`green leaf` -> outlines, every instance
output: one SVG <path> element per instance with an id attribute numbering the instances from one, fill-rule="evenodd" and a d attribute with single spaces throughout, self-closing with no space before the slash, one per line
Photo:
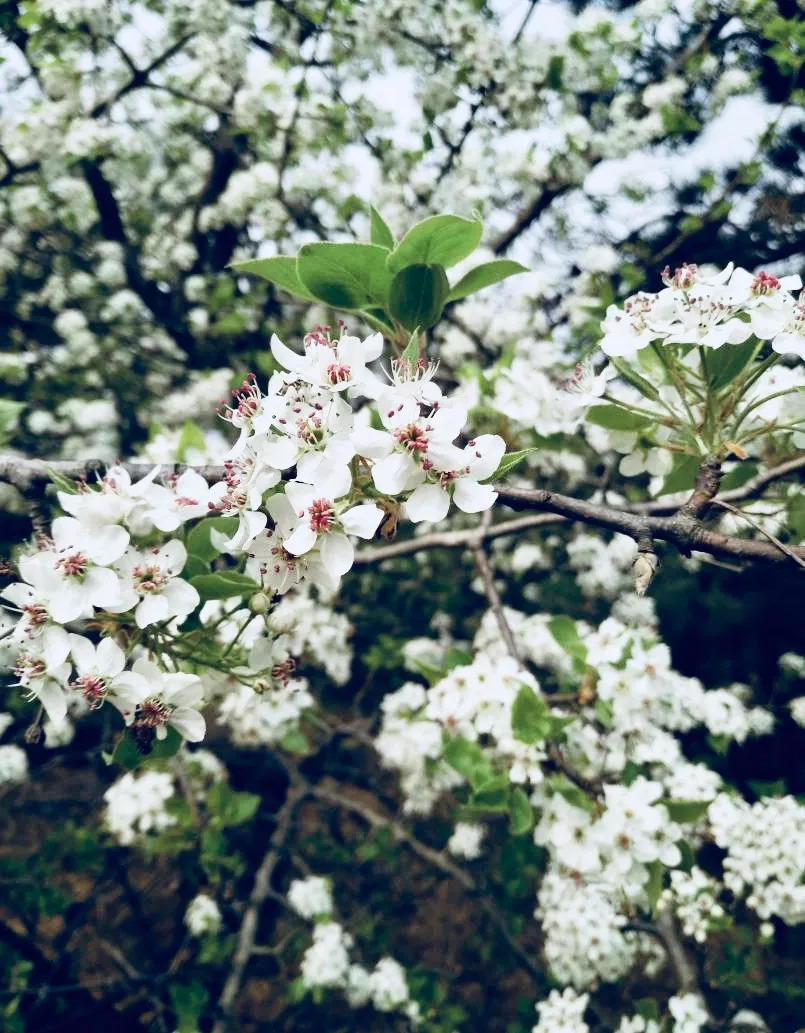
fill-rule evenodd
<path id="1" fill-rule="evenodd" d="M 239 520 L 235 517 L 206 517 L 195 524 L 186 536 L 186 546 L 188 553 L 193 554 L 203 561 L 208 562 L 220 555 L 219 550 L 212 544 L 210 533 L 213 529 L 230 537 L 235 533 Z"/>
<path id="2" fill-rule="evenodd" d="M 646 892 L 650 911 L 653 916 L 663 888 L 663 864 L 658 860 L 653 860 L 646 865 L 649 873 L 649 877 L 646 887 Z"/>
<path id="3" fill-rule="evenodd" d="M 372 206 L 370 206 L 370 238 L 372 243 L 390 250 L 394 248 L 394 238 L 390 229 L 378 211 Z"/>
<path id="4" fill-rule="evenodd" d="M 632 412 L 614 404 L 593 405 L 588 411 L 587 419 L 592 423 L 610 430 L 629 431 L 637 431 L 652 425 L 653 421 L 649 418 L 640 414 Z"/>
<path id="5" fill-rule="evenodd" d="M 524 835 L 531 831 L 534 823 L 534 813 L 526 793 L 520 786 L 515 786 L 511 791 L 509 803 L 509 827 L 512 835 L 517 836 Z"/>
<path id="6" fill-rule="evenodd" d="M 207 806 L 211 816 L 215 818 L 218 825 L 222 827 L 242 824 L 254 817 L 260 802 L 260 798 L 257 794 L 235 791 L 223 782 L 216 782 L 210 789 L 207 799 Z"/>
<path id="7" fill-rule="evenodd" d="M 449 671 L 459 666 L 467 666 L 473 664 L 473 657 L 464 651 L 454 647 L 450 647 L 447 652 L 445 660 L 445 670 Z"/>
<path id="8" fill-rule="evenodd" d="M 612 728 L 614 721 L 614 717 L 612 705 L 607 701 L 597 696 L 595 702 L 594 709 L 598 720 L 605 728 Z"/>
<path id="9" fill-rule="evenodd" d="M 419 328 L 426 329 L 435 323 L 440 317 L 449 289 L 446 273 L 440 265 L 412 264 L 403 269 L 394 276 L 389 289 L 388 306 L 390 313 L 406 330 L 413 331 Z"/>
<path id="10" fill-rule="evenodd" d="M 737 345 L 727 345 L 717 349 L 708 350 L 707 361 L 707 367 L 709 383 L 714 391 L 719 391 L 731 383 L 745 368 L 752 360 L 758 349 L 757 343 L 751 337 L 747 342 Z"/>
<path id="11" fill-rule="evenodd" d="M 255 275 L 274 283 L 280 288 L 294 295 L 310 301 L 317 300 L 300 280 L 297 268 L 297 261 L 296 257 L 279 256 L 271 258 L 249 260 L 243 262 L 233 263 L 231 267 L 238 272 Z"/>
<path id="12" fill-rule="evenodd" d="M 727 472 L 720 483 L 719 492 L 732 490 L 741 487 L 759 472 L 759 463 L 749 460 L 737 463 L 732 469 Z"/>
<path id="13" fill-rule="evenodd" d="M 75 481 L 62 475 L 49 468 L 47 471 L 51 483 L 60 491 L 73 495 L 78 493 L 77 485 Z"/>
<path id="14" fill-rule="evenodd" d="M 479 786 L 474 793 L 472 799 L 472 806 L 489 811 L 507 811 L 509 807 L 509 797 L 510 783 L 508 778 L 504 773 L 494 776 Z"/>
<path id="15" fill-rule="evenodd" d="M 585 663 L 587 655 L 587 648 L 580 639 L 575 622 L 569 616 L 561 615 L 552 618 L 548 623 L 549 630 L 556 641 L 571 657 Z"/>
<path id="16" fill-rule="evenodd" d="M 508 259 L 498 259 L 480 265 L 471 270 L 460 279 L 450 290 L 447 301 L 456 301 L 514 275 L 528 271 L 528 269 L 519 263 Z"/>
<path id="17" fill-rule="evenodd" d="M 261 585 L 241 573 L 227 571 L 200 575 L 190 579 L 190 584 L 196 588 L 202 600 L 224 599 L 236 596 L 250 595 L 261 591 Z"/>
<path id="18" fill-rule="evenodd" d="M 456 737 L 446 741 L 443 748 L 443 755 L 445 762 L 465 778 L 470 784 L 474 790 L 491 781 L 495 773 L 490 761 L 485 755 L 479 745 L 462 738 Z"/>
<path id="19" fill-rule="evenodd" d="M 301 248 L 297 257 L 297 271 L 299 278 L 314 297 L 336 308 L 351 310 L 385 306 L 391 277 L 384 262 L 389 251 L 375 244 L 321 242 L 305 245 Z"/>
<path id="20" fill-rule="evenodd" d="M 168 726 L 166 738 L 162 739 L 154 739 L 151 749 L 146 755 L 139 750 L 130 730 L 125 730 L 120 737 L 112 754 L 112 761 L 129 771 L 134 770 L 146 761 L 164 759 L 175 755 L 181 747 L 183 740 L 179 732 L 173 726 Z"/>
<path id="21" fill-rule="evenodd" d="M 189 983 L 183 983 L 172 984 L 169 989 L 171 1004 L 176 1016 L 176 1033 L 196 1033 L 200 1019 L 203 1013 L 209 998 L 209 993 L 199 979 L 194 979 Z"/>
<path id="22" fill-rule="evenodd" d="M 394 273 L 411 264 L 437 264 L 448 269 L 469 255 L 480 243 L 483 227 L 479 219 L 468 220 L 454 215 L 436 215 L 421 221 L 409 230 L 387 258 L 388 269 Z"/>
<path id="23" fill-rule="evenodd" d="M 525 449 L 505 454 L 502 458 L 498 468 L 488 480 L 499 480 L 507 474 L 524 460 L 530 454 L 538 450 L 535 446 Z"/>
<path id="24" fill-rule="evenodd" d="M 419 327 L 415 327 L 401 356 L 401 361 L 408 364 L 411 368 L 416 367 L 419 359 L 420 350 Z"/>
<path id="25" fill-rule="evenodd" d="M 701 461 L 699 457 L 688 455 L 675 455 L 673 462 L 673 467 L 664 480 L 662 487 L 659 494 L 664 495 L 692 489 Z"/>
<path id="26" fill-rule="evenodd" d="M 667 799 L 662 799 L 658 802 L 663 804 L 667 810 L 672 821 L 679 823 L 692 823 L 697 821 L 706 814 L 711 801 L 679 801 Z"/>
<path id="27" fill-rule="evenodd" d="M 647 380 L 638 374 L 629 363 L 620 358 L 610 356 L 609 361 L 623 379 L 637 389 L 643 395 L 653 401 L 659 399 L 659 390 Z"/>
<path id="28" fill-rule="evenodd" d="M 189 552 L 184 566 L 182 572 L 184 579 L 189 580 L 195 577 L 205 575 L 209 572 L 209 565 L 208 561 L 193 553 Z"/>
<path id="29" fill-rule="evenodd" d="M 522 684 L 512 706 L 511 719 L 512 732 L 515 738 L 525 743 L 532 744 L 544 741 L 549 735 L 551 731 L 551 716 L 547 705 L 544 700 L 539 697 L 529 685 Z"/>
<path id="30" fill-rule="evenodd" d="M 552 791 L 560 795 L 573 806 L 591 813 L 595 810 L 595 805 L 592 799 L 578 786 L 573 783 L 563 774 L 559 774 L 547 779 L 547 785 Z"/>
<path id="31" fill-rule="evenodd" d="M 182 463 L 186 462 L 187 453 L 189 449 L 193 448 L 202 452 L 206 451 L 206 443 L 202 429 L 198 424 L 191 420 L 187 420 L 184 424 L 177 445 L 177 455 L 178 461 Z"/>

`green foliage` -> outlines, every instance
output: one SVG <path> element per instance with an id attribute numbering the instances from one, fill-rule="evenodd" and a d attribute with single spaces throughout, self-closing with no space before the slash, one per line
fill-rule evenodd
<path id="1" fill-rule="evenodd" d="M 492 476 L 487 480 L 494 481 L 498 481 L 506 475 L 523 461 L 529 455 L 539 450 L 535 447 L 532 447 L 505 454 L 502 458 L 500 464 Z"/>
<path id="2" fill-rule="evenodd" d="M 412 264 L 404 267 L 396 274 L 391 282 L 388 297 L 388 311 L 407 330 L 413 332 L 418 328 L 427 329 L 439 320 L 449 291 L 449 285 L 444 268 L 439 265 Z"/>
<path id="3" fill-rule="evenodd" d="M 443 753 L 445 762 L 465 778 L 476 792 L 495 778 L 495 772 L 491 762 L 479 745 L 459 737 L 445 739 Z"/>
<path id="4" fill-rule="evenodd" d="M 199 558 L 205 565 L 220 555 L 220 551 L 213 543 L 211 537 L 211 531 L 216 531 L 230 538 L 234 534 L 238 525 L 238 520 L 234 517 L 207 517 L 194 524 L 186 534 L 186 546 L 188 554 Z"/>
<path id="5" fill-rule="evenodd" d="M 183 742 L 182 736 L 174 728 L 169 726 L 163 739 L 155 738 L 146 753 L 137 746 L 137 741 L 129 730 L 124 731 L 120 737 L 111 756 L 111 760 L 128 771 L 132 771 L 149 761 L 160 761 L 174 756 L 179 750 Z"/>
<path id="6" fill-rule="evenodd" d="M 631 411 L 614 404 L 593 405 L 588 411 L 587 418 L 591 423 L 611 430 L 626 431 L 639 431 L 652 425 L 651 418 Z"/>
<path id="7" fill-rule="evenodd" d="M 314 297 L 336 308 L 346 310 L 359 310 L 374 306 L 383 307 L 386 303 L 392 276 L 385 267 L 386 249 L 372 244 L 322 242 L 303 246 L 297 257 L 297 271 L 300 280 Z"/>
<path id="8" fill-rule="evenodd" d="M 498 259 L 480 265 L 471 270 L 466 274 L 450 289 L 447 300 L 451 302 L 462 299 L 485 288 L 519 273 L 529 271 L 518 262 L 507 259 Z"/>
<path id="9" fill-rule="evenodd" d="M 386 259 L 389 271 L 396 272 L 412 264 L 432 264 L 449 268 L 468 256 L 480 243 L 483 227 L 479 218 L 469 220 L 453 215 L 435 215 L 421 221 L 408 231 Z"/>
<path id="10" fill-rule="evenodd" d="M 198 575 L 190 578 L 190 582 L 197 590 L 202 601 L 224 599 L 239 596 L 252 595 L 262 591 L 262 586 L 247 576 L 234 571 L 219 571 L 214 573 Z"/>

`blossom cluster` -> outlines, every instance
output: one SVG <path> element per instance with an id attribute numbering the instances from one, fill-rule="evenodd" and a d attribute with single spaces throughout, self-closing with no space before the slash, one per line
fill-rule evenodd
<path id="1" fill-rule="evenodd" d="M 170 650 L 160 653 L 161 634 L 168 627 L 176 630 L 201 603 L 199 592 L 183 572 L 188 560 L 186 524 L 214 514 L 237 517 L 235 533 L 209 532 L 213 547 L 245 560 L 246 573 L 259 581 L 271 598 L 306 583 L 331 594 L 354 561 L 353 535 L 369 540 L 385 519 L 442 520 L 452 501 L 465 512 L 480 512 L 491 507 L 497 494 L 485 481 L 497 468 L 506 446 L 500 436 L 484 435 L 461 447 L 454 443 L 467 419 L 467 407 L 443 396 L 433 377 L 437 367 L 404 358 L 393 361 L 389 380 L 381 380 L 367 365 L 380 357 L 383 341 L 379 332 L 363 340 L 342 332 L 336 339 L 322 327 L 306 337 L 304 356 L 293 352 L 274 336 L 271 346 L 275 360 L 285 368 L 272 375 L 265 395 L 252 377 L 234 393 L 235 402 L 222 413 L 240 433 L 225 465 L 225 479 L 211 485 L 193 470 L 158 484 L 158 466 L 136 483 L 121 465 L 113 466 L 96 485 L 57 493 L 65 515 L 54 519 L 50 536 L 18 559 L 21 580 L 3 590 L 2 597 L 20 615 L 10 635 L 19 684 L 42 705 L 52 723 L 64 723 L 70 705 L 80 699 L 90 710 L 111 702 L 145 749 L 172 726 L 188 741 L 202 740 L 206 726 L 199 712 L 205 693 L 199 677 L 170 667 Z M 268 742 L 279 740 L 311 702 L 305 682 L 292 678 L 291 653 L 304 647 L 300 634 L 278 641 L 283 626 L 298 627 L 307 603 L 297 602 L 301 614 L 275 612 L 272 635 L 258 619 L 251 627 L 250 673 L 273 672 L 267 684 L 278 690 L 260 706 L 248 731 L 246 717 L 254 709 L 255 684 L 233 686 L 221 709 L 221 720 L 236 726 L 243 741 Z M 344 681 L 349 656 L 320 645 L 330 676 Z M 330 641 L 345 637 L 343 622 L 321 619 Z M 77 632 L 90 619 L 105 630 L 99 643 Z M 347 396 L 373 399 L 358 421 Z M 199 614 L 202 622 L 216 616 L 207 609 Z M 170 537 L 157 546 L 151 543 L 159 534 Z M 373 411 L 382 430 L 371 425 Z"/>
<path id="2" fill-rule="evenodd" d="M 314 921 L 312 944 L 305 950 L 301 966 L 301 981 L 305 989 L 340 988 L 352 1008 L 360 1008 L 370 1003 L 380 1012 L 401 1012 L 415 1028 L 421 1021 L 419 1005 L 411 996 L 405 970 L 396 960 L 388 956 L 381 958 L 371 970 L 351 960 L 350 952 L 355 945 L 354 938 L 332 916 L 334 906 L 329 881 L 317 875 L 291 881 L 287 895 L 289 905 L 302 918 Z"/>
<path id="3" fill-rule="evenodd" d="M 665 288 L 656 294 L 640 293 L 628 299 L 622 309 L 616 305 L 610 306 L 603 326 L 605 334 L 600 346 L 606 355 L 634 359 L 640 349 L 656 341 L 666 344 L 690 344 L 713 348 L 744 343 L 750 336 L 770 341 L 772 349 L 779 353 L 794 353 L 805 360 L 805 299 L 798 300 L 791 292 L 801 290 L 802 282 L 798 275 L 778 277 L 762 272 L 754 275 L 731 264 L 717 274 L 706 275 L 696 265 L 690 264 L 663 273 Z"/>

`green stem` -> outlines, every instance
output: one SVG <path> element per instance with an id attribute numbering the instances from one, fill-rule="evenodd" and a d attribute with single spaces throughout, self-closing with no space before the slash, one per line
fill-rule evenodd
<path id="1" fill-rule="evenodd" d="M 631 403 L 627 403 L 610 395 L 605 392 L 603 399 L 619 407 L 634 413 L 648 418 L 663 425 L 675 428 L 679 426 L 680 421 L 673 416 L 673 410 L 669 410 L 671 417 L 666 417 Z"/>
<path id="2" fill-rule="evenodd" d="M 736 420 L 733 426 L 732 432 L 733 438 L 737 433 L 738 429 L 748 415 L 753 411 L 770 400 L 787 395 L 796 393 L 797 389 L 788 388 L 788 389 L 778 391 L 758 399 L 746 406 L 742 412 L 736 416 Z"/>
<path id="3" fill-rule="evenodd" d="M 689 420 L 690 428 L 698 444 L 698 425 L 687 399 L 684 382 L 669 357 L 661 346 L 654 342 L 651 346 L 673 383 L 679 396 Z M 707 450 L 703 447 L 703 455 Z"/>

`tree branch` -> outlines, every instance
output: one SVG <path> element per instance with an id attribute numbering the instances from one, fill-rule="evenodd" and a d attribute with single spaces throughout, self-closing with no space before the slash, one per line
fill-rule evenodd
<path id="1" fill-rule="evenodd" d="M 277 815 L 277 825 L 270 839 L 269 848 L 256 871 L 254 884 L 241 922 L 231 968 L 218 1001 L 219 1016 L 213 1027 L 213 1033 L 225 1033 L 230 1026 L 236 999 L 240 991 L 247 965 L 253 953 L 258 927 L 260 909 L 271 893 L 271 879 L 290 831 L 291 820 L 296 807 L 308 792 L 306 786 L 295 786 L 290 788 L 285 800 Z"/>

